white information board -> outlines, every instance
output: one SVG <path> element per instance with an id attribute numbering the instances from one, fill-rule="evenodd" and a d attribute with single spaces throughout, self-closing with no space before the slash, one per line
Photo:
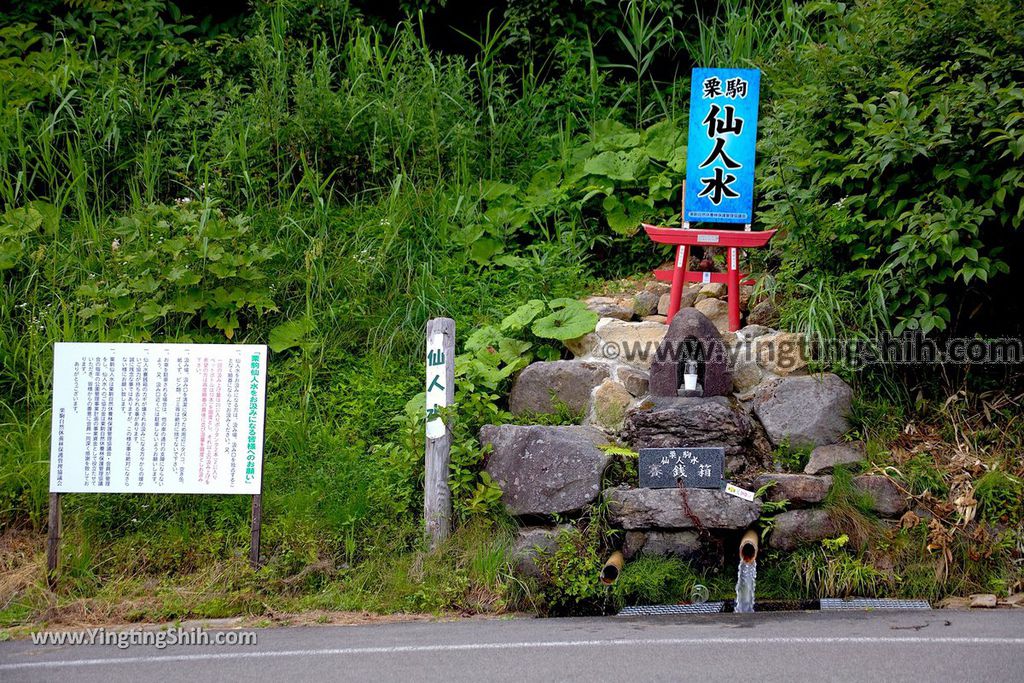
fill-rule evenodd
<path id="1" fill-rule="evenodd" d="M 54 373 L 50 479 L 50 492 L 259 494 L 261 489 L 267 350 L 264 345 L 71 343 L 56 343 L 54 350 Z"/>
<path id="2" fill-rule="evenodd" d="M 435 439 L 444 436 L 446 432 L 446 427 L 442 419 L 438 416 L 438 409 L 448 406 L 447 391 L 443 383 L 447 383 L 447 366 L 454 360 L 446 357 L 444 345 L 444 335 L 440 333 L 431 335 L 427 340 L 426 363 L 426 413 L 427 417 L 426 428 L 426 438 Z"/>

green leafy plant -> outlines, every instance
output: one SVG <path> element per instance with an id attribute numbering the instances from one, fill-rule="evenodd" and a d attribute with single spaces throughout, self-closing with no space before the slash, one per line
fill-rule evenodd
<path id="1" fill-rule="evenodd" d="M 929 453 L 916 453 L 897 469 L 901 474 L 908 490 L 914 495 L 921 495 L 928 492 L 940 498 L 945 496 L 948 492 L 949 488 L 942 473 L 935 466 L 934 458 Z"/>
<path id="2" fill-rule="evenodd" d="M 846 547 L 850 540 L 845 534 L 831 539 L 825 539 L 818 548 L 805 550 L 794 555 L 791 561 L 794 569 L 800 578 L 807 594 L 816 597 L 849 597 L 853 596 L 872 597 L 879 595 L 893 586 L 896 581 L 895 577 L 882 572 L 860 557 L 852 555 Z"/>
<path id="3" fill-rule="evenodd" d="M 788 439 L 784 439 L 776 449 L 773 455 L 774 460 L 787 472 L 802 472 L 808 461 L 813 448 L 809 447 L 795 447 L 791 445 Z"/>
<path id="4" fill-rule="evenodd" d="M 974 495 L 978 502 L 980 515 L 990 523 L 1009 523 L 1013 520 L 1019 519 L 1024 512 L 1024 482 L 1019 478 L 998 469 L 992 469 L 984 474 L 976 483 Z"/>
<path id="5" fill-rule="evenodd" d="M 558 536 L 556 549 L 549 556 L 540 558 L 539 566 L 544 579 L 543 597 L 548 611 L 554 614 L 597 612 L 600 607 L 599 600 L 605 592 L 598 579 L 601 563 L 599 554 L 600 538 L 597 525 L 592 520 L 581 528 L 575 527 L 562 531 Z"/>
<path id="6" fill-rule="evenodd" d="M 655 556 L 640 556 L 627 563 L 613 589 L 617 603 L 630 605 L 635 604 L 647 605 L 676 603 L 688 599 L 693 586 L 698 580 L 688 564 L 678 558 Z"/>
<path id="7" fill-rule="evenodd" d="M 278 250 L 251 240 L 247 218 L 240 216 L 228 217 L 209 203 L 197 208 L 186 206 L 151 206 L 119 220 L 105 265 L 103 277 L 93 278 L 78 288 L 77 293 L 84 305 L 80 315 L 89 328 L 116 336 L 132 330 L 143 330 L 147 338 L 152 328 L 177 324 L 186 329 L 197 319 L 231 339 L 245 319 L 253 319 L 277 308 L 273 298 L 273 285 L 267 282 L 265 268 Z"/>
<path id="8" fill-rule="evenodd" d="M 803 40 L 767 68 L 765 78 L 780 95 L 762 121 L 760 158 L 773 171 L 759 175 L 763 223 L 783 229 L 784 239 L 775 241 L 792 299 L 799 300 L 809 287 L 840 328 L 870 332 L 889 327 L 894 331 L 945 332 L 955 327 L 954 313 L 978 298 L 977 292 L 1006 277 L 1011 259 L 1006 247 L 1024 220 L 1024 194 L 1021 190 L 1024 123 L 1018 113 L 1024 95 L 1019 86 L 1024 69 L 1024 43 L 1019 35 L 1006 34 L 1000 27 L 1024 20 L 1020 6 L 953 0 L 921 5 L 910 1 L 872 1 L 851 6 L 810 4 L 797 11 L 826 14 L 831 21 L 806 24 L 810 40 Z M 818 294 L 824 285 L 838 294 L 838 299 Z M 998 317 L 1001 307 L 994 298 L 988 313 Z"/>

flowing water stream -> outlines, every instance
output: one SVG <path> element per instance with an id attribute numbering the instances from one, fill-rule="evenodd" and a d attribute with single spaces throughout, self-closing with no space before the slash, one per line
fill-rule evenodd
<path id="1" fill-rule="evenodd" d="M 736 585 L 736 599 L 734 611 L 738 613 L 750 613 L 754 612 L 755 589 L 756 582 L 757 568 L 756 561 L 748 563 L 741 560 L 739 564 L 738 573 L 738 579 Z"/>

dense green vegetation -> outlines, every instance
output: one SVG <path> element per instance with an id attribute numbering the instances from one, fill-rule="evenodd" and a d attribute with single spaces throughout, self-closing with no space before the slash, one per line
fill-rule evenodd
<path id="1" fill-rule="evenodd" d="M 11 573 L 37 558 L 39 545 L 17 546 L 15 531 L 37 540 L 45 524 L 53 341 L 245 341 L 272 345 L 264 478 L 264 568 L 256 575 L 245 566 L 249 501 L 229 497 L 69 496 L 65 502 L 67 579 L 54 598 L 25 571 L 0 597 L 0 624 L 38 618 L 49 606 L 139 619 L 316 608 L 388 611 L 591 607 L 608 599 L 589 578 L 604 533 L 598 514 L 561 546 L 568 559 L 554 588 L 541 593 L 511 576 L 496 488 L 480 471 L 479 425 L 513 419 L 503 409 L 508 377 L 529 358 L 557 358 L 559 332 L 578 312 L 564 300 L 602 287 L 605 280 L 644 273 L 666 257 L 635 233 L 642 219 L 676 224 L 683 177 L 690 65 L 756 66 L 764 70 L 758 177 L 758 226 L 783 230 L 761 262 L 763 296 L 777 299 L 785 326 L 825 338 L 873 336 L 883 331 L 1020 335 L 1020 303 L 1009 283 L 1020 260 L 1024 189 L 1024 9 L 1001 0 L 865 0 L 855 3 L 726 0 L 690 11 L 665 2 L 514 3 L 479 23 L 459 47 L 434 44 L 427 27 L 443 2 L 405 20 L 343 2 L 260 1 L 226 21 L 191 19 L 164 1 L 29 3 L 0 17 L 0 525 L 9 542 L 0 570 Z M 856 575 L 840 591 L 1006 589 L 1015 581 L 1007 556 L 1024 539 L 1019 528 L 1022 436 L 1011 401 L 973 412 L 978 403 L 886 402 L 912 396 L 910 378 L 889 375 L 890 395 L 863 387 L 857 429 L 886 453 L 906 419 L 946 424 L 945 442 L 968 444 L 989 470 L 977 492 L 983 519 L 1007 528 L 974 543 L 949 539 L 947 571 L 984 542 L 985 561 L 951 586 L 919 580 L 912 590 L 876 575 L 838 541 L 794 560 L 797 570 L 760 584 L 782 596 L 832 590 L 841 571 Z M 463 339 L 452 477 L 459 531 L 440 557 L 421 554 L 422 421 L 417 404 L 424 323 L 441 314 L 456 318 Z M 613 601 L 687 596 L 693 582 L 675 564 L 649 560 L 624 579 Z M 915 453 L 897 473 L 922 493 L 950 485 L 927 454 Z M 900 551 L 931 572 L 932 538 L 904 537 Z"/>

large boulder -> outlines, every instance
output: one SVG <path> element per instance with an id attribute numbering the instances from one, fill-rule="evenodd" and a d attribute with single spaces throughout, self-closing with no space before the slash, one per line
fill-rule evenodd
<path id="1" fill-rule="evenodd" d="M 839 531 L 827 512 L 822 509 L 789 510 L 775 515 L 768 543 L 773 548 L 786 551 L 791 551 L 803 544 L 819 542 L 824 539 L 836 536 Z"/>
<path id="2" fill-rule="evenodd" d="M 618 381 L 622 383 L 630 394 L 635 397 L 639 397 L 647 394 L 649 390 L 649 373 L 629 366 L 620 366 L 617 370 L 616 374 Z"/>
<path id="3" fill-rule="evenodd" d="M 842 379 L 830 373 L 816 375 L 787 377 L 766 384 L 753 399 L 753 409 L 772 443 L 776 447 L 786 442 L 795 447 L 817 446 L 836 443 L 850 427 L 847 420 L 850 411 L 852 390 Z"/>
<path id="4" fill-rule="evenodd" d="M 753 523 L 759 516 L 761 505 L 759 501 L 750 502 L 716 489 L 678 488 L 657 489 L 618 487 L 604 491 L 604 499 L 608 505 L 609 521 L 614 525 L 628 530 L 665 528 L 680 529 L 705 528 L 710 529 L 744 529 Z"/>
<path id="5" fill-rule="evenodd" d="M 632 306 L 634 315 L 640 318 L 656 314 L 660 297 L 658 293 L 644 290 L 638 293 L 633 297 Z"/>
<path id="6" fill-rule="evenodd" d="M 814 449 L 810 455 L 809 460 L 804 469 L 805 474 L 825 474 L 833 472 L 835 467 L 843 465 L 857 465 L 865 459 L 865 446 L 863 442 L 847 442 L 820 446 Z"/>
<path id="7" fill-rule="evenodd" d="M 729 332 L 729 313 L 728 304 L 724 301 L 714 298 L 706 298 L 696 302 L 694 307 L 709 319 L 721 333 Z"/>
<path id="8" fill-rule="evenodd" d="M 695 531 L 683 531 L 661 530 L 639 531 L 626 531 L 623 546 L 623 552 L 625 559 L 630 560 L 641 554 L 649 556 L 669 556 L 687 560 L 699 559 L 703 554 L 703 546 L 699 534 Z"/>
<path id="9" fill-rule="evenodd" d="M 764 372 L 754 357 L 750 344 L 744 344 L 735 351 L 735 362 L 731 369 L 734 388 L 737 392 L 745 392 L 757 386 L 762 380 L 764 376 Z"/>
<path id="10" fill-rule="evenodd" d="M 744 455 L 750 445 L 754 430 L 750 418 L 742 411 L 734 409 L 725 397 L 697 398 L 656 398 L 629 411 L 626 415 L 623 434 L 627 442 L 635 448 L 647 447 L 710 446 L 723 446 L 727 455 Z"/>
<path id="11" fill-rule="evenodd" d="M 597 361 L 612 361 L 647 370 L 668 328 L 663 324 L 656 322 L 629 322 L 608 317 L 600 319 L 594 332 L 576 339 L 565 341 L 566 345 L 577 359 L 593 359 Z"/>
<path id="12" fill-rule="evenodd" d="M 878 514 L 884 517 L 899 517 L 907 508 L 907 498 L 888 477 L 881 475 L 862 475 L 854 478 L 854 487 L 872 498 L 872 509 Z"/>
<path id="13" fill-rule="evenodd" d="M 772 482 L 776 483 L 765 494 L 768 500 L 777 502 L 787 500 L 794 506 L 802 506 L 820 503 L 824 501 L 832 484 L 832 476 L 812 476 L 804 474 L 791 474 L 775 473 L 759 475 L 754 481 L 754 488 L 758 489 Z"/>
<path id="14" fill-rule="evenodd" d="M 558 535 L 564 530 L 571 528 L 570 525 L 560 525 L 552 527 L 525 527 L 520 529 L 512 548 L 512 555 L 516 572 L 523 576 L 541 579 L 542 576 L 538 562 L 543 556 L 549 556 L 556 551 L 558 543 Z"/>
<path id="15" fill-rule="evenodd" d="M 595 389 L 593 393 L 594 404 L 593 419 L 596 424 L 608 431 L 617 432 L 622 428 L 624 416 L 633 399 L 630 393 L 623 384 L 611 379 L 605 379 L 602 384 Z"/>
<path id="16" fill-rule="evenodd" d="M 594 501 L 600 492 L 601 477 L 611 458 L 598 447 L 607 444 L 607 440 L 599 430 L 583 426 L 487 425 L 480 430 L 480 441 L 493 447 L 486 460 L 485 469 L 502 489 L 502 501 L 512 515 L 551 515 L 575 512 Z"/>
<path id="17" fill-rule="evenodd" d="M 589 407 L 592 390 L 610 376 L 610 364 L 600 362 L 579 360 L 561 360 L 532 363 L 520 372 L 513 385 L 509 400 L 510 409 L 514 414 L 535 413 L 557 413 L 559 402 L 575 413 L 584 413 Z"/>
<path id="18" fill-rule="evenodd" d="M 759 363 L 765 370 L 779 376 L 806 374 L 808 353 L 806 336 L 798 333 L 780 331 L 762 335 L 755 338 L 754 344 L 756 356 Z"/>

